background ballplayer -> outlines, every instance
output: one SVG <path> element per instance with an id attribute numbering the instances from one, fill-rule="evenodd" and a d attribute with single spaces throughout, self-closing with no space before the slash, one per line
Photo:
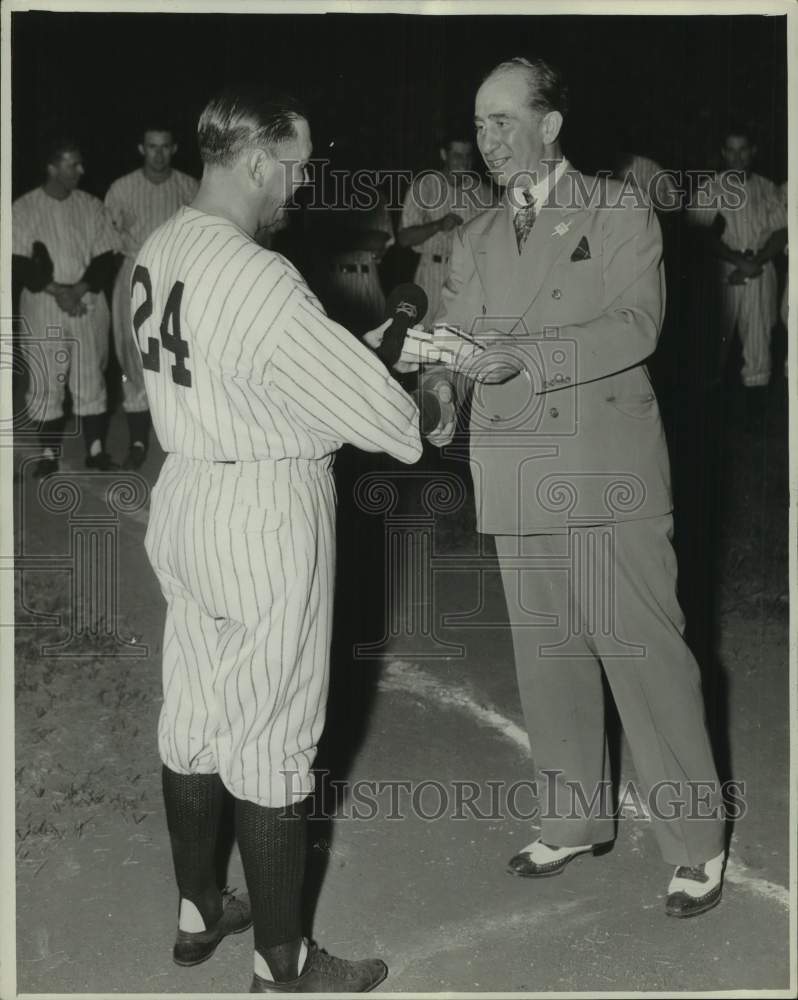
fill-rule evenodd
<path id="1" fill-rule="evenodd" d="M 21 332 L 21 349 L 30 359 L 26 403 L 30 419 L 38 425 L 43 455 L 34 469 L 34 476 L 45 476 L 56 471 L 65 422 L 65 390 L 69 386 L 75 413 L 80 417 L 87 450 L 86 466 L 105 470 L 112 466 L 104 445 L 106 426 L 106 395 L 105 372 L 108 358 L 109 310 L 102 289 L 114 266 L 115 235 L 101 200 L 77 189 L 84 171 L 80 146 L 72 139 L 56 139 L 45 155 L 46 176 L 42 185 L 21 196 L 12 204 L 12 248 L 14 275 L 21 285 L 20 310 L 26 322 Z"/>
<path id="2" fill-rule="evenodd" d="M 172 167 L 171 162 L 178 148 L 171 130 L 162 128 L 149 128 L 144 130 L 138 150 L 143 159 L 141 167 L 113 182 L 106 195 L 105 203 L 119 236 L 119 248 L 125 257 L 116 278 L 112 299 L 112 323 L 116 353 L 123 376 L 123 406 L 128 421 L 130 444 L 124 468 L 138 468 L 145 460 L 149 437 L 150 418 L 139 352 L 132 334 L 130 308 L 130 284 L 135 258 L 146 238 L 181 207 L 191 202 L 196 194 L 199 183 L 194 178 Z"/>

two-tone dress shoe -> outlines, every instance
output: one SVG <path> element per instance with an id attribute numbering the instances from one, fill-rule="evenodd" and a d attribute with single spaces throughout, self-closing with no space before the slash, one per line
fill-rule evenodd
<path id="1" fill-rule="evenodd" d="M 611 844 L 589 845 L 566 847 L 557 847 L 546 844 L 539 838 L 510 859 L 507 869 L 509 873 L 524 877 L 547 877 L 559 874 L 574 857 L 590 852 L 594 854 L 604 853 L 610 849 Z"/>
<path id="2" fill-rule="evenodd" d="M 725 853 L 721 852 L 718 856 L 696 866 L 677 866 L 668 888 L 666 903 L 666 915 L 682 918 L 698 915 L 716 906 L 721 898 Z"/>
<path id="3" fill-rule="evenodd" d="M 371 991 L 385 979 L 389 970 L 381 959 L 350 961 L 334 957 L 321 950 L 313 942 L 308 942 L 308 952 L 301 974 L 295 979 L 285 982 L 276 982 L 265 979 L 255 973 L 249 993 L 355 993 Z"/>
<path id="4" fill-rule="evenodd" d="M 198 932 L 190 932 L 178 930 L 173 950 L 173 959 L 178 965 L 185 966 L 197 965 L 211 957 L 222 939 L 228 935 L 241 933 L 253 925 L 248 895 L 244 894 L 238 897 L 226 891 L 223 895 L 223 911 L 217 922 L 205 930 Z"/>

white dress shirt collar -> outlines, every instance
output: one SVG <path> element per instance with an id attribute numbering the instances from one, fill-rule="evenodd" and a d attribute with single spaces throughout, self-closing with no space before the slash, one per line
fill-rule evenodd
<path id="1" fill-rule="evenodd" d="M 518 186 L 508 190 L 507 194 L 509 203 L 515 214 L 525 205 L 523 192 L 527 191 L 531 196 L 534 203 L 536 213 L 544 205 L 550 192 L 556 185 L 569 165 L 566 159 L 562 158 L 554 169 L 549 171 L 537 184 L 529 184 L 525 186 Z"/>

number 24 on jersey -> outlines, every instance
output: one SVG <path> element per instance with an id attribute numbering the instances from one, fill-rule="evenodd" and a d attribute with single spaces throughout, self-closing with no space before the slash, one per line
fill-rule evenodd
<path id="1" fill-rule="evenodd" d="M 189 344 L 181 338 L 180 317 L 180 309 L 184 287 L 183 281 L 175 281 L 168 296 L 159 328 L 160 342 L 155 337 L 148 337 L 147 349 L 142 348 L 139 338 L 139 329 L 151 317 L 153 310 L 152 285 L 150 274 L 146 267 L 137 264 L 132 277 L 131 292 L 138 283 L 144 287 L 145 299 L 138 307 L 133 316 L 133 325 L 136 338 L 141 354 L 143 367 L 149 371 L 160 372 L 160 351 L 161 347 L 173 354 L 175 361 L 171 368 L 172 382 L 185 387 L 192 387 L 191 371 L 187 368 L 185 361 L 189 356 Z"/>

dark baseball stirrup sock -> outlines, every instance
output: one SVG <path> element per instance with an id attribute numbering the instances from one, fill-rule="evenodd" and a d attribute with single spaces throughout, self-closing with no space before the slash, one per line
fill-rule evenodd
<path id="1" fill-rule="evenodd" d="M 49 457 L 54 457 L 60 452 L 66 420 L 66 416 L 62 416 L 49 421 L 43 421 L 39 426 L 39 430 L 38 434 L 43 453 Z"/>
<path id="2" fill-rule="evenodd" d="M 131 447 L 136 444 L 143 446 L 145 450 L 148 448 L 150 427 L 151 423 L 149 410 L 135 412 L 130 412 L 126 413 L 128 426 L 130 442 Z"/>
<path id="3" fill-rule="evenodd" d="M 217 839 L 225 792 L 223 783 L 217 774 L 181 775 L 164 766 L 162 772 L 163 793 L 176 879 L 181 898 L 192 902 L 201 915 L 207 929 L 217 922 L 222 913 L 222 894 L 217 883 L 215 862 Z"/>
<path id="4" fill-rule="evenodd" d="M 106 413 L 81 416 L 81 420 L 83 433 L 87 454 L 94 455 L 105 450 L 105 435 L 107 424 Z"/>
<path id="5" fill-rule="evenodd" d="M 237 838 L 250 898 L 254 928 L 255 949 L 266 962 L 274 981 L 289 981 L 298 976 L 298 959 L 303 944 L 301 922 L 301 896 L 304 879 L 306 847 L 305 802 L 283 808 L 270 808 L 237 798 L 235 820 Z"/>

